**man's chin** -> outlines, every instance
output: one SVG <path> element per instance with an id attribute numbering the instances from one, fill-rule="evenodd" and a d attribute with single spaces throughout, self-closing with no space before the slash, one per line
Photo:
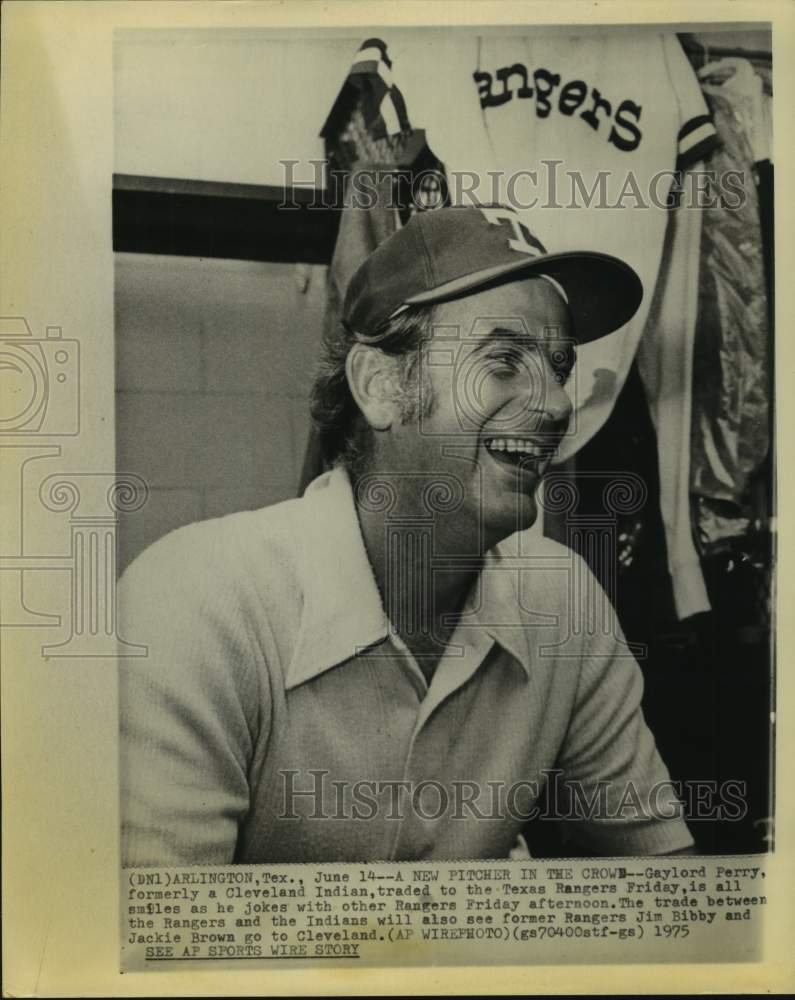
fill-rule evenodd
<path id="1" fill-rule="evenodd" d="M 525 530 L 531 527 L 537 520 L 539 512 L 534 493 L 530 494 L 516 493 L 511 497 L 511 501 L 507 503 L 501 498 L 501 502 L 484 509 L 484 522 L 485 536 L 494 540 L 491 544 L 519 531 Z"/>

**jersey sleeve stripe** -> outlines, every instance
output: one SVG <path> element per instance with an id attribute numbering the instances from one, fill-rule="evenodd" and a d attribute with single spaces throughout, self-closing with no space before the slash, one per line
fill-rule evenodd
<path id="1" fill-rule="evenodd" d="M 385 62 L 368 59 L 364 60 L 357 58 L 352 65 L 350 73 L 374 73 L 379 75 L 388 87 L 392 86 L 393 80 L 391 70 Z"/>
<path id="2" fill-rule="evenodd" d="M 707 126 L 714 132 L 714 128 L 711 117 L 707 114 L 703 114 L 692 118 L 687 121 L 678 132 L 677 139 L 679 146 L 680 152 L 686 151 L 687 147 L 686 143 L 694 133 L 699 132 Z"/>
<path id="3" fill-rule="evenodd" d="M 705 157 L 717 147 L 720 143 L 714 127 L 708 116 L 704 116 L 701 121 L 682 138 L 678 141 L 676 168 L 682 169 Z"/>
<path id="4" fill-rule="evenodd" d="M 379 39 L 371 39 L 365 41 L 357 52 L 349 71 L 348 80 L 362 93 L 365 122 L 374 138 L 382 138 L 386 135 L 395 135 L 410 128 L 404 100 L 393 79 L 392 63 L 387 53 L 386 45 Z"/>
<path id="5" fill-rule="evenodd" d="M 388 134 L 393 135 L 401 132 L 401 124 L 390 93 L 386 93 L 380 105 L 380 114 L 384 122 Z"/>
<path id="6" fill-rule="evenodd" d="M 392 64 L 387 52 L 387 47 L 385 42 L 379 38 L 371 38 L 365 40 L 360 47 L 357 58 L 363 58 L 365 53 L 367 53 L 366 58 L 385 61 L 387 65 L 391 68 Z"/>

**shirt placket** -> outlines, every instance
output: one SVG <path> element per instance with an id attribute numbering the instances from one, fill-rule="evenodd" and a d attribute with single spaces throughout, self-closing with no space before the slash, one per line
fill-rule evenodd
<path id="1" fill-rule="evenodd" d="M 400 819 L 396 824 L 389 856 L 393 861 L 428 856 L 432 850 L 446 810 L 426 810 L 431 815 L 423 816 L 415 807 L 415 789 L 432 774 L 437 776 L 443 763 L 441 759 L 449 745 L 448 735 L 442 734 L 434 723 L 439 722 L 437 710 L 474 675 L 495 641 L 484 631 L 458 627 L 454 633 L 428 686 L 416 660 L 399 636 L 393 634 L 392 641 L 402 654 L 407 670 L 415 681 L 421 698 L 406 757 L 402 779 L 406 791 Z"/>

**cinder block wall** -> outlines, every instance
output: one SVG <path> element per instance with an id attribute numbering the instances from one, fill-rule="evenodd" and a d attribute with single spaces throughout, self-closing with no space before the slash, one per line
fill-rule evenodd
<path id="1" fill-rule="evenodd" d="M 118 253 L 115 262 L 117 471 L 137 473 L 149 484 L 149 500 L 140 511 L 121 517 L 119 528 L 119 571 L 148 545 L 174 528 L 193 521 L 277 502 L 295 496 L 309 428 L 308 395 L 321 336 L 325 293 L 326 267 Z"/>

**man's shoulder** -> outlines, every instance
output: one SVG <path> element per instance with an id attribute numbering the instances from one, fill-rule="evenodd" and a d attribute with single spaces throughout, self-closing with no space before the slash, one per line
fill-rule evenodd
<path id="1" fill-rule="evenodd" d="M 585 559 L 564 543 L 543 535 L 538 529 L 532 528 L 517 532 L 502 541 L 492 552 L 491 569 L 500 569 L 502 582 L 511 580 L 518 607 L 527 609 L 531 605 L 534 612 L 558 614 L 562 605 L 568 607 L 572 599 L 573 588 L 585 588 L 591 593 L 602 588 Z"/>
<path id="2" fill-rule="evenodd" d="M 570 570 L 575 565 L 580 566 L 585 565 L 581 557 L 564 543 L 544 535 L 535 528 L 529 528 L 515 533 L 506 538 L 495 547 L 493 554 L 496 560 L 507 565 L 513 565 L 525 572 L 552 573 L 557 570 Z"/>
<path id="3" fill-rule="evenodd" d="M 122 576 L 122 582 L 128 584 L 133 581 L 166 579 L 178 585 L 182 582 L 193 588 L 199 587 L 203 581 L 228 582 L 252 577 L 264 579 L 273 574 L 283 573 L 297 561 L 301 535 L 301 523 L 305 515 L 303 498 L 295 498 L 253 510 L 242 511 L 190 523 L 170 531 L 144 549 L 129 565 Z"/>

